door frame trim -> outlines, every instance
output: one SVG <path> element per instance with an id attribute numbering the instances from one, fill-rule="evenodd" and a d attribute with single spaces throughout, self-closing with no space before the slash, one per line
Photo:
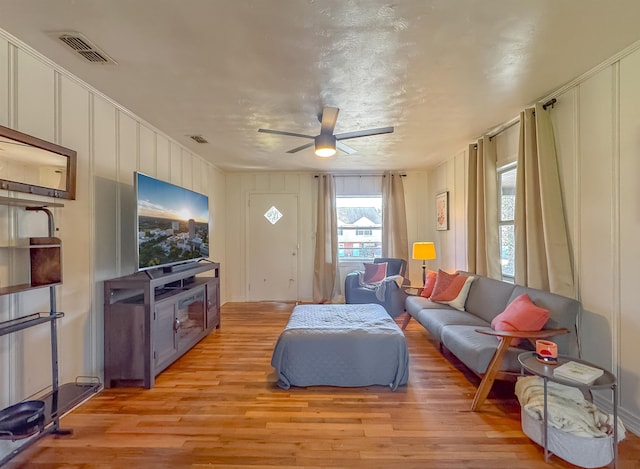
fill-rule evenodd
<path id="1" fill-rule="evenodd" d="M 286 196 L 293 196 L 295 200 L 297 221 L 296 234 L 296 297 L 295 302 L 300 302 L 300 273 L 301 269 L 300 260 L 300 246 L 301 232 L 300 221 L 301 217 L 300 208 L 300 194 L 296 192 L 285 191 L 269 192 L 257 190 L 258 191 L 247 191 L 245 194 L 245 206 L 247 209 L 245 212 L 245 246 L 244 250 L 245 254 L 244 265 L 245 263 L 244 272 L 245 298 L 251 302 L 249 271 L 250 267 L 250 229 L 251 225 L 250 221 L 251 217 L 250 201 L 252 196 L 260 195 L 269 196 L 285 195 Z"/>

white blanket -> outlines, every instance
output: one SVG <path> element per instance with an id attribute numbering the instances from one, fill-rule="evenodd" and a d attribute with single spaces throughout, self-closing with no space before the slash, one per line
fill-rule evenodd
<path id="1" fill-rule="evenodd" d="M 394 281 L 400 289 L 403 283 L 404 279 L 401 275 L 394 275 L 386 277 L 379 282 L 371 283 L 364 283 L 364 273 L 359 271 L 359 282 L 362 286 L 375 292 L 376 298 L 380 301 L 384 301 L 386 289 L 389 281 Z"/>
<path id="2" fill-rule="evenodd" d="M 576 388 L 549 381 L 547 385 L 547 413 L 549 426 L 583 437 L 606 437 L 612 434 L 613 416 L 603 413 L 592 403 L 586 400 L 580 390 Z M 519 377 L 515 387 L 515 392 L 522 407 L 534 419 L 542 421 L 544 416 L 544 387 L 543 378 L 536 376 Z M 625 438 L 625 429 L 622 423 L 618 418 L 618 442 Z"/>

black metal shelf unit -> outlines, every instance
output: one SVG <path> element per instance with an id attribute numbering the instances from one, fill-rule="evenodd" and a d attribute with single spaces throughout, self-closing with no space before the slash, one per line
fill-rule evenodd
<path id="1" fill-rule="evenodd" d="M 59 420 L 63 415 L 102 389 L 102 384 L 98 378 L 92 377 L 78 377 L 74 383 L 59 384 L 58 371 L 57 321 L 64 317 L 64 313 L 57 311 L 55 286 L 61 283 L 54 274 L 54 280 L 47 284 L 36 284 L 32 283 L 0 289 L 0 295 L 12 294 L 45 286 L 49 288 L 50 311 L 31 314 L 6 321 L 0 323 L 0 337 L 30 328 L 45 323 L 50 323 L 52 385 L 47 393 L 34 399 L 44 403 L 44 413 L 31 425 L 16 427 L 15 429 L 5 428 L 0 429 L 0 440 L 25 440 L 24 444 L 18 445 L 5 455 L 0 454 L 0 467 L 36 441 L 48 434 L 70 434 L 71 430 L 61 429 Z M 48 217 L 49 238 L 52 239 L 55 231 L 53 215 L 47 206 L 59 207 L 63 204 L 56 203 L 48 204 L 46 202 L 0 197 L 0 203 L 11 206 L 22 207 L 30 211 L 43 211 Z M 59 249 L 59 245 L 40 244 L 40 247 Z"/>

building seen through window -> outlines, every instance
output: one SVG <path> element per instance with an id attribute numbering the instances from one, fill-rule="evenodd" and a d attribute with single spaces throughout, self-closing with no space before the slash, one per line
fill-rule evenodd
<path id="1" fill-rule="evenodd" d="M 352 259 L 371 259 L 382 256 L 382 219 L 381 196 L 367 197 L 352 197 L 338 196 L 336 200 L 338 231 L 339 259 L 343 260 Z"/>
<path id="2" fill-rule="evenodd" d="M 514 227 L 517 169 L 514 164 L 498 170 L 498 178 L 500 199 L 499 216 L 499 237 L 500 247 L 502 279 L 513 283 L 515 280 L 515 231 Z"/>

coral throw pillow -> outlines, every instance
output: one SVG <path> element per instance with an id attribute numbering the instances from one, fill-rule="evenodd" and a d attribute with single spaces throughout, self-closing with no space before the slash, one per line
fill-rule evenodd
<path id="1" fill-rule="evenodd" d="M 420 294 L 422 297 L 429 298 L 432 294 L 435 284 L 437 276 L 437 272 L 428 269 L 426 277 L 425 283 L 422 290 Z"/>
<path id="2" fill-rule="evenodd" d="M 464 311 L 464 307 L 469 290 L 474 277 L 462 275 L 458 273 L 450 274 L 439 269 L 437 275 L 433 291 L 430 297 L 431 301 L 449 305 L 459 310 Z"/>
<path id="3" fill-rule="evenodd" d="M 542 329 L 549 317 L 549 311 L 534 304 L 528 294 L 524 293 L 513 300 L 505 309 L 505 310 L 494 318 L 491 323 L 491 327 L 497 331 L 538 331 Z"/>
<path id="4" fill-rule="evenodd" d="M 364 264 L 364 269 L 363 282 L 367 284 L 380 283 L 386 276 L 387 267 L 387 263 L 386 262 L 382 263 L 368 263 Z"/>

